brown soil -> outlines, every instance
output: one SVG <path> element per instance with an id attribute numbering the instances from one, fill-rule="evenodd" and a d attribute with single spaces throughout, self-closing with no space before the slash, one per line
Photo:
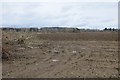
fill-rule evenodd
<path id="1" fill-rule="evenodd" d="M 14 44 L 10 44 L 12 47 L 10 51 L 11 55 L 12 55 L 9 60 L 3 60 L 3 78 L 103 78 L 118 77 L 118 44 L 116 40 L 117 40 L 117 33 L 112 32 L 110 33 L 106 32 L 96 33 L 92 32 L 88 34 L 89 33 L 56 33 L 58 34 L 50 33 L 38 33 L 33 32 L 29 33 L 19 32 L 18 33 L 14 32 L 3 32 L 4 37 L 6 35 L 11 38 L 8 39 L 13 41 L 18 38 L 22 33 L 25 38 L 26 38 L 24 45 L 22 44 L 18 44 L 14 42 Z"/>

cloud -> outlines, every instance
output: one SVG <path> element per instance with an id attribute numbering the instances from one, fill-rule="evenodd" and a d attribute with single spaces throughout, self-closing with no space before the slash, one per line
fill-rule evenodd
<path id="1" fill-rule="evenodd" d="M 77 27 L 92 28 L 102 28 L 106 26 L 112 26 L 117 25 L 117 20 L 118 14 L 117 16 L 118 11 L 117 7 L 117 3 L 112 2 L 106 3 L 108 2 L 95 2 L 91 3 L 87 2 L 83 2 L 77 3 L 78 2 L 70 3 L 71 2 L 63 3 L 48 2 L 34 3 L 26 3 L 28 2 L 21 3 L 17 3 L 13 2 L 15 3 L 3 3 L 2 9 L 2 14 L 0 14 L 3 18 L 2 20 L 3 24 L 1 25 L 11 25 L 32 26 L 73 26 Z"/>

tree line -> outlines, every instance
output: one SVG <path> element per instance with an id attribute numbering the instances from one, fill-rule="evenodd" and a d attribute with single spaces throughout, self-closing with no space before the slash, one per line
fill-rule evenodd
<path id="1" fill-rule="evenodd" d="M 104 28 L 104 31 L 118 31 L 118 29 L 112 28 Z"/>
<path id="2" fill-rule="evenodd" d="M 85 29 L 73 28 L 58 28 L 54 27 L 56 28 L 53 27 L 51 28 L 39 28 L 41 29 L 37 28 L 2 28 L 3 31 L 18 31 L 16 32 L 21 31 L 31 31 L 29 32 L 33 31 L 37 32 L 38 31 L 60 31 L 58 30 L 65 31 L 65 30 L 68 31 L 76 32 L 85 31 L 89 31 L 93 32 L 98 31 L 119 31 L 119 29 L 111 28 L 105 28 L 102 30 L 89 29 Z"/>

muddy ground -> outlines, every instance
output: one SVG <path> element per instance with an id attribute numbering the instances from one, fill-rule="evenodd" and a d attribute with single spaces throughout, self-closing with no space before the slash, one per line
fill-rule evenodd
<path id="1" fill-rule="evenodd" d="M 3 37 L 8 36 L 9 40 L 14 41 L 9 45 L 12 45 L 11 52 L 10 50 L 11 55 L 9 60 L 3 60 L 2 71 L 3 69 L 3 78 L 103 78 L 118 77 L 118 44 L 116 36 L 116 33 L 109 33 L 105 32 L 104 35 L 108 38 L 99 37 L 97 37 L 104 33 L 103 32 L 96 34 L 98 33 L 90 33 L 92 34 L 90 35 L 95 34 L 98 36 L 92 36 L 92 40 L 86 33 L 83 35 L 88 37 L 82 37 L 81 33 L 75 33 L 77 34 L 69 33 L 56 33 L 58 34 L 50 33 L 49 34 L 36 32 L 37 33 L 27 33 L 17 32 L 19 33 L 13 32 L 3 32 Z M 15 40 L 22 35 L 26 38 L 25 40 L 25 44 L 18 44 L 13 40 Z M 112 39 L 110 36 L 111 34 L 113 37 Z M 76 36 L 75 35 L 80 35 L 78 36 L 80 37 Z M 107 34 L 109 37 L 106 36 Z"/>

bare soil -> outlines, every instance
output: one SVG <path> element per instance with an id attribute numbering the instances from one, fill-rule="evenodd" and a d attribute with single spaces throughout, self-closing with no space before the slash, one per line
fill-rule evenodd
<path id="1" fill-rule="evenodd" d="M 118 50 L 117 33 L 113 32 L 107 33 L 109 32 L 102 32 L 96 33 L 98 32 L 84 33 L 47 33 L 33 32 L 29 33 L 21 32 L 3 32 L 3 42 L 5 42 L 4 37 L 6 36 L 9 38 L 10 44 L 12 47 L 10 51 L 11 55 L 10 59 L 8 60 L 3 60 L 3 66 L 2 64 L 3 74 L 3 78 L 113 78 L 113 77 L 117 78 L 118 76 Z M 14 41 L 19 38 L 22 34 L 26 40 L 25 39 L 25 44 L 18 44 Z"/>

